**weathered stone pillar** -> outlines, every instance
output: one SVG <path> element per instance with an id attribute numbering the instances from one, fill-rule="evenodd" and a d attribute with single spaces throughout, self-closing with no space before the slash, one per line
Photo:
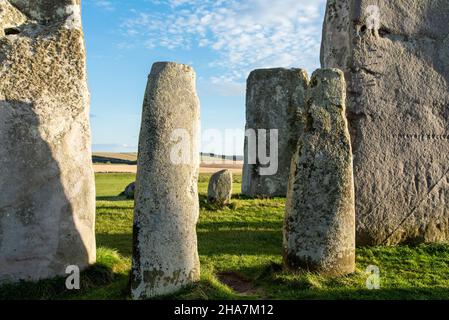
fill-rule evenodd
<path id="1" fill-rule="evenodd" d="M 336 69 L 323 69 L 315 72 L 311 80 L 307 103 L 307 125 L 303 134 L 299 141 L 297 150 L 293 158 L 289 183 L 284 230 L 284 258 L 286 267 L 292 270 L 306 270 L 331 275 L 342 275 L 354 272 L 355 268 L 355 224 L 354 193 L 351 146 L 345 111 L 345 82 L 343 73 Z"/>
<path id="2" fill-rule="evenodd" d="M 329 0 L 324 25 L 322 53 L 322 66 L 340 68 L 345 72 L 348 83 L 348 116 L 354 152 L 354 170 L 356 191 L 357 241 L 359 245 L 372 245 L 443 241 L 449 238 L 449 155 L 449 2 L 445 0 L 376 1 L 358 0 Z"/>
<path id="3" fill-rule="evenodd" d="M 247 135 L 245 139 L 245 158 L 243 170 L 242 189 L 243 194 L 252 197 L 265 197 L 286 196 L 290 165 L 297 141 L 303 129 L 303 114 L 306 88 L 308 83 L 308 77 L 305 71 L 298 69 L 280 69 L 266 69 L 256 70 L 251 73 L 247 81 L 246 122 Z M 277 157 L 268 165 L 264 164 L 259 155 Z M 270 133 L 277 129 L 278 146 L 270 144 L 275 141 L 270 139 Z M 278 155 L 271 155 L 269 150 L 275 148 Z M 266 130 L 266 137 L 259 130 Z M 271 169 L 267 170 L 270 166 L 275 170 L 273 174 Z"/>
<path id="4" fill-rule="evenodd" d="M 95 262 L 96 255 L 95 242 L 95 198 L 94 179 L 91 157 L 91 143 L 89 119 L 89 96 L 87 87 L 85 65 L 85 54 L 79 1 L 38 1 L 0 0 L 0 209 L 0 282 L 12 282 L 22 280 L 37 280 L 65 274 L 67 265 L 76 265 L 82 269 Z"/>
<path id="5" fill-rule="evenodd" d="M 199 127 L 200 106 L 196 91 L 194 70 L 190 66 L 173 63 L 155 63 L 152 68 L 147 87 L 143 107 L 143 114 L 139 146 L 138 169 L 136 186 L 132 280 L 132 298 L 142 299 L 169 294 L 199 279 L 200 270 L 197 246 L 196 226 L 199 216 L 199 206 L 197 185 L 199 170 L 199 152 L 197 144 Z"/>

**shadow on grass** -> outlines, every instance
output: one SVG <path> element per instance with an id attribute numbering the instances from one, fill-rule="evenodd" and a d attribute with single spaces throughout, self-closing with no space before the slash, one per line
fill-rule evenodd
<path id="1" fill-rule="evenodd" d="M 228 208 L 232 210 L 235 209 L 235 204 L 231 203 L 230 203 L 226 205 L 221 205 L 209 202 L 207 196 L 203 194 L 199 194 L 199 203 L 200 209 L 210 211 L 216 211 L 223 210 Z"/>
<path id="2" fill-rule="evenodd" d="M 208 223 L 209 227 L 213 225 L 217 230 L 200 230 L 205 225 L 201 225 L 197 233 L 198 237 L 198 246 L 200 254 L 208 256 L 227 254 L 236 255 L 280 255 L 282 246 L 282 233 L 280 227 L 273 230 L 219 230 L 220 223 Z M 97 234 L 97 244 L 100 246 L 106 246 L 115 250 L 121 255 L 125 257 L 131 257 L 132 253 L 132 232 L 127 233 L 107 234 Z M 225 224 L 225 226 L 232 225 L 234 229 L 239 227 L 243 228 L 259 226 L 264 227 L 264 223 L 254 223 L 237 222 Z"/>
<path id="3" fill-rule="evenodd" d="M 97 212 L 97 214 L 103 214 L 108 213 L 106 214 L 123 215 L 127 215 L 129 210 L 134 211 L 133 206 L 125 205 L 127 206 L 103 206 L 100 208 L 101 212 L 98 212 L 99 210 Z M 124 210 L 121 212 L 116 212 L 119 210 Z M 108 210 L 112 211 L 113 212 L 108 212 Z"/>
<path id="4" fill-rule="evenodd" d="M 242 194 L 234 194 L 233 196 L 232 194 L 232 199 L 239 200 L 284 200 L 285 202 L 286 198 L 287 197 L 275 197 L 257 196 L 253 197 L 244 195 Z"/>
<path id="5" fill-rule="evenodd" d="M 51 279 L 34 282 L 27 282 L 23 281 L 18 283 L 6 284 L 0 287 L 0 300 L 60 300 L 83 299 L 85 295 L 93 295 L 97 299 L 101 299 L 97 293 L 104 291 L 108 292 L 104 298 L 110 298 L 123 299 L 127 297 L 127 290 L 128 276 L 123 273 L 117 273 L 113 271 L 115 265 L 121 263 L 121 258 L 116 252 L 100 247 L 98 257 L 98 262 L 94 265 L 80 273 L 80 290 L 70 290 L 66 288 L 66 277 L 56 277 Z M 116 290 L 109 290 L 115 285 Z"/>
<path id="6" fill-rule="evenodd" d="M 308 273 L 301 275 L 294 275 L 282 272 L 282 265 L 274 263 L 263 268 L 258 267 L 252 268 L 238 268 L 238 270 L 228 270 L 232 272 L 242 273 L 246 275 L 250 274 L 249 278 L 254 288 L 254 295 L 241 295 L 218 281 L 216 277 L 208 277 L 174 295 L 165 298 L 190 300 L 195 299 L 203 300 L 214 299 L 226 299 L 241 300 L 252 299 L 275 300 L 281 299 L 286 300 L 445 300 L 449 299 L 449 289 L 441 287 L 413 288 L 414 287 L 383 288 L 376 290 L 369 290 L 364 287 L 363 274 L 359 273 L 341 278 L 329 279 L 322 278 L 321 281 L 327 285 L 321 288 L 318 280 L 319 276 Z M 348 285 L 349 281 L 353 284 Z"/>
<path id="7" fill-rule="evenodd" d="M 198 230 L 198 243 L 200 255 L 204 255 L 209 256 L 226 254 L 237 255 L 277 255 L 281 254 L 282 233 L 279 231 L 264 230 L 258 231 L 247 230 L 241 231 L 231 230 L 227 231 L 223 230 L 218 231 L 204 231 Z"/>
<path id="8" fill-rule="evenodd" d="M 449 299 L 449 290 L 445 287 L 411 287 L 381 288 L 377 290 L 370 290 L 364 287 L 367 275 L 361 272 L 357 272 L 351 275 L 341 277 L 333 278 L 320 277 L 319 275 L 310 273 L 295 274 L 284 272 L 281 264 L 272 262 L 264 266 L 252 266 L 254 267 L 241 266 L 224 272 L 234 272 L 248 277 L 254 286 L 254 290 L 256 295 L 250 298 L 262 299 L 267 300 L 273 299 L 296 300 L 445 300 Z M 206 286 L 204 283 L 199 283 L 191 290 L 190 294 L 195 295 L 199 291 Z M 238 294 L 234 292 L 229 297 L 235 299 L 248 299 L 248 296 Z M 221 287 L 215 289 L 222 293 L 225 293 Z M 209 289 L 215 287 L 209 285 Z"/>
<path id="9" fill-rule="evenodd" d="M 96 200 L 99 201 L 112 201 L 110 202 L 119 201 L 133 201 L 129 199 L 124 195 L 120 195 L 118 196 L 100 196 L 96 197 Z"/>
<path id="10" fill-rule="evenodd" d="M 375 290 L 342 288 L 328 289 L 307 289 L 297 290 L 290 295 L 287 289 L 280 287 L 276 289 L 289 296 L 284 297 L 280 297 L 276 292 L 272 294 L 269 293 L 264 299 L 303 300 L 447 300 L 449 297 L 447 288 L 406 288 L 384 289 Z"/>
<path id="11" fill-rule="evenodd" d="M 213 222 L 203 222 L 198 224 L 198 231 L 200 232 L 215 231 L 213 232 L 225 229 L 225 230 L 234 232 L 238 237 L 243 232 L 251 232 L 255 230 L 260 230 L 260 229 L 278 232 L 282 232 L 283 225 L 282 221 L 261 221 L 235 221 Z M 242 229 L 246 229 L 242 231 Z"/>
<path id="12" fill-rule="evenodd" d="M 107 247 L 117 251 L 121 256 L 129 258 L 132 256 L 132 233 L 125 233 L 121 234 L 97 234 L 96 237 L 98 246 Z"/>

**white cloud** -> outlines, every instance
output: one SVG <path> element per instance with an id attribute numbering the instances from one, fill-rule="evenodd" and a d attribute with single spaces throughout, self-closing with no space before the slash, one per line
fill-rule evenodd
<path id="1" fill-rule="evenodd" d="M 326 0 L 284 0 L 280 1 L 266 0 L 164 0 L 149 0 L 165 7 L 158 13 L 135 12 L 133 17 L 125 21 L 122 25 L 124 32 L 131 37 L 144 37 L 147 48 L 153 48 L 158 46 L 170 49 L 188 49 L 196 47 L 209 49 L 217 53 L 218 58 L 209 65 L 220 70 L 221 74 L 210 79 L 212 83 L 234 92 L 239 92 L 249 72 L 254 69 L 273 67 L 302 67 L 311 71 L 318 66 L 322 23 L 322 10 Z"/>
<path id="2" fill-rule="evenodd" d="M 110 11 L 114 10 L 115 8 L 112 2 L 107 0 L 91 0 L 94 5 L 102 9 Z"/>

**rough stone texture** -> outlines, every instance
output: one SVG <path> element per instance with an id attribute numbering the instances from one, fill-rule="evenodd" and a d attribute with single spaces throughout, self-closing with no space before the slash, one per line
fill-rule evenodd
<path id="1" fill-rule="evenodd" d="M 5 37 L 5 29 L 7 30 L 21 25 L 25 23 L 27 19 L 25 15 L 13 6 L 6 0 L 0 0 L 0 37 Z"/>
<path id="2" fill-rule="evenodd" d="M 209 202 L 221 205 L 225 205 L 230 203 L 232 195 L 233 181 L 233 177 L 231 171 L 227 170 L 223 170 L 214 174 L 210 179 L 208 187 L 208 200 Z"/>
<path id="3" fill-rule="evenodd" d="M 91 162 L 91 147 L 89 119 L 89 96 L 87 88 L 85 65 L 85 51 L 81 26 L 70 24 L 67 19 L 73 20 L 74 16 L 60 13 L 66 9 L 62 1 L 25 1 L 33 4 L 32 15 L 24 1 L 0 1 L 1 28 L 15 28 L 15 33 L 0 34 L 0 236 L 0 282 L 24 280 L 36 280 L 65 274 L 66 266 L 77 265 L 82 269 L 95 262 L 95 201 L 94 178 Z M 76 8 L 79 16 L 79 1 L 67 1 L 71 9 Z M 50 14 L 45 21 L 36 18 Z"/>
<path id="4" fill-rule="evenodd" d="M 334 66 L 345 67 L 344 70 L 349 66 L 350 60 L 350 35 L 349 31 L 351 23 L 351 0 L 332 0 L 327 2 L 325 21 L 323 25 L 323 36 L 321 44 L 321 60 L 322 66 Z M 347 82 L 350 79 L 346 79 Z"/>
<path id="5" fill-rule="evenodd" d="M 306 109 L 308 119 L 304 133 L 299 140 L 297 150 L 293 158 L 289 182 L 284 229 L 284 258 L 286 267 L 293 270 L 306 270 L 331 275 L 341 275 L 355 272 L 355 207 L 351 144 L 345 112 L 346 86 L 343 73 L 336 69 L 316 70 L 311 80 Z"/>
<path id="6" fill-rule="evenodd" d="M 338 67 L 345 71 L 348 82 L 348 115 L 353 145 L 355 182 L 356 188 L 357 240 L 359 245 L 368 245 L 431 242 L 449 240 L 449 107 L 449 2 L 445 0 L 375 1 L 329 0 L 324 26 L 322 60 L 323 67 Z M 380 23 L 371 30 L 367 24 L 369 17 L 365 9 L 376 3 L 380 11 Z"/>
<path id="7" fill-rule="evenodd" d="M 257 160 L 257 164 L 248 164 L 248 136 L 245 140 L 245 158 L 243 170 L 242 193 L 247 196 L 254 197 L 265 197 L 286 196 L 291 159 L 303 127 L 303 118 L 302 114 L 304 109 L 305 91 L 308 84 L 308 77 L 305 71 L 298 69 L 280 69 L 267 69 L 255 70 L 250 74 L 247 83 L 246 122 L 246 129 L 263 129 L 267 130 L 278 129 L 278 137 L 279 141 L 278 150 L 278 170 L 276 174 L 264 176 L 259 174 L 262 166 Z M 267 155 L 270 148 L 270 136 L 267 131 Z"/>
<path id="8" fill-rule="evenodd" d="M 123 193 L 127 198 L 128 199 L 134 199 L 135 197 L 135 190 L 136 184 L 137 183 L 133 182 L 126 187 Z"/>
<path id="9" fill-rule="evenodd" d="M 194 70 L 188 66 L 174 63 L 155 63 L 151 71 L 143 106 L 143 114 L 139 146 L 138 169 L 136 185 L 132 279 L 132 298 L 141 299 L 173 293 L 182 287 L 199 279 L 200 270 L 197 246 L 196 226 L 199 216 L 199 206 L 197 186 L 199 170 L 199 152 L 197 144 L 199 132 L 199 101 L 196 93 L 195 76 Z M 175 164 L 171 155 L 181 140 L 172 138 L 174 131 L 180 129 L 185 130 L 191 143 L 188 147 L 189 159 L 183 164 Z"/>

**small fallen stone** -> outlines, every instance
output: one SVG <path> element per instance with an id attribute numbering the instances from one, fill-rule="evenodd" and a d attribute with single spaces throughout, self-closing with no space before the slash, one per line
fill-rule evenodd
<path id="1" fill-rule="evenodd" d="M 211 177 L 208 188 L 208 201 L 211 203 L 221 205 L 226 205 L 230 203 L 232 195 L 233 177 L 231 171 L 227 170 L 223 170 L 216 173 Z"/>
<path id="2" fill-rule="evenodd" d="M 125 195 L 127 199 L 134 199 L 135 195 L 135 182 L 133 182 L 128 185 L 127 186 L 124 191 L 123 195 Z"/>

